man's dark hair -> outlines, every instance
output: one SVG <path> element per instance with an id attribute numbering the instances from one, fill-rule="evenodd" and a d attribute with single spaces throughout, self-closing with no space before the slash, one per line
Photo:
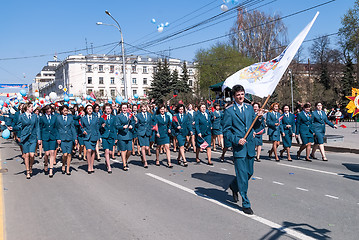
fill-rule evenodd
<path id="1" fill-rule="evenodd" d="M 235 85 L 232 89 L 232 97 L 233 95 L 234 97 L 235 93 L 240 92 L 245 92 L 245 90 L 243 86 L 241 85 Z"/>
<path id="2" fill-rule="evenodd" d="M 307 104 L 304 104 L 303 109 L 307 108 L 311 108 L 311 105 L 309 103 L 305 103 Z"/>

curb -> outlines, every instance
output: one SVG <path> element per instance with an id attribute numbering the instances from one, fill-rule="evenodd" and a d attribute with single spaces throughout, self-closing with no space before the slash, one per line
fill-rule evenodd
<path id="1" fill-rule="evenodd" d="M 325 146 L 325 150 L 328 151 L 335 152 L 350 153 L 359 154 L 359 149 L 348 148 L 338 147 L 329 146 Z M 300 147 L 302 145 L 297 143 L 292 143 L 292 146 L 296 146 Z M 268 140 L 263 140 L 263 143 L 267 143 L 271 144 L 272 142 Z"/>

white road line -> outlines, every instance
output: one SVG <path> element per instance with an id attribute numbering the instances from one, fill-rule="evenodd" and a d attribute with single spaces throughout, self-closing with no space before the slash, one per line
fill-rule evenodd
<path id="1" fill-rule="evenodd" d="M 300 169 L 312 171 L 317 172 L 328 174 L 332 175 L 341 176 L 337 173 L 325 171 L 314 169 L 303 167 L 292 165 L 285 164 L 279 163 L 277 163 L 278 165 L 290 167 Z"/>
<path id="2" fill-rule="evenodd" d="M 310 191 L 308 189 L 300 188 L 301 187 L 296 187 L 296 189 L 303 191 Z"/>
<path id="3" fill-rule="evenodd" d="M 290 235 L 299 239 L 308 240 L 314 240 L 314 238 L 308 236 L 296 231 L 291 229 L 287 229 L 287 228 L 271 221 L 263 218 L 256 215 L 248 215 L 239 210 L 219 201 L 209 197 L 205 195 L 200 195 L 195 192 L 195 191 L 173 182 L 165 179 L 156 175 L 150 173 L 146 173 L 146 175 L 177 188 L 196 196 L 225 208 L 237 213 L 268 226 L 271 228 L 273 228 L 286 233 Z"/>
<path id="4" fill-rule="evenodd" d="M 253 176 L 255 178 L 261 180 L 263 178 L 259 177 Z"/>
<path id="5" fill-rule="evenodd" d="M 273 181 L 274 184 L 283 185 L 284 185 L 284 183 Z"/>
<path id="6" fill-rule="evenodd" d="M 335 199 L 339 199 L 340 198 L 335 196 L 329 195 L 324 195 L 327 197 Z"/>
<path id="7" fill-rule="evenodd" d="M 109 159 L 114 162 L 121 163 L 119 160 L 113 159 Z"/>

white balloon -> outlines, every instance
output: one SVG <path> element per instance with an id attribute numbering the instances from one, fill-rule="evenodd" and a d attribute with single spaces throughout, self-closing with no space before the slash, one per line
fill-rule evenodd
<path id="1" fill-rule="evenodd" d="M 228 6 L 224 4 L 222 6 L 221 4 L 221 9 L 223 12 L 228 11 Z"/>
<path id="2" fill-rule="evenodd" d="M 76 103 L 79 104 L 83 103 L 82 102 L 82 101 L 79 97 L 77 100 L 76 98 Z"/>
<path id="3" fill-rule="evenodd" d="M 50 99 L 49 95 L 48 97 L 47 95 L 45 98 L 46 101 L 49 101 Z"/>
<path id="4" fill-rule="evenodd" d="M 159 27 L 157 28 L 159 29 L 157 29 L 160 34 L 162 32 L 164 28 L 161 26 Z"/>
<path id="5" fill-rule="evenodd" d="M 38 93 L 40 92 L 35 92 L 34 95 L 37 99 L 38 98 L 40 94 Z"/>
<path id="6" fill-rule="evenodd" d="M 50 99 L 53 101 L 57 99 L 57 94 L 55 92 L 51 92 L 49 95 Z"/>

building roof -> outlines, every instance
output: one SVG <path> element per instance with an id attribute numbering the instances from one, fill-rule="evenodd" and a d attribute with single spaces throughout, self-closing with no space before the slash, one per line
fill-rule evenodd
<path id="1" fill-rule="evenodd" d="M 57 66 L 44 66 L 42 70 L 43 71 L 55 71 Z"/>

